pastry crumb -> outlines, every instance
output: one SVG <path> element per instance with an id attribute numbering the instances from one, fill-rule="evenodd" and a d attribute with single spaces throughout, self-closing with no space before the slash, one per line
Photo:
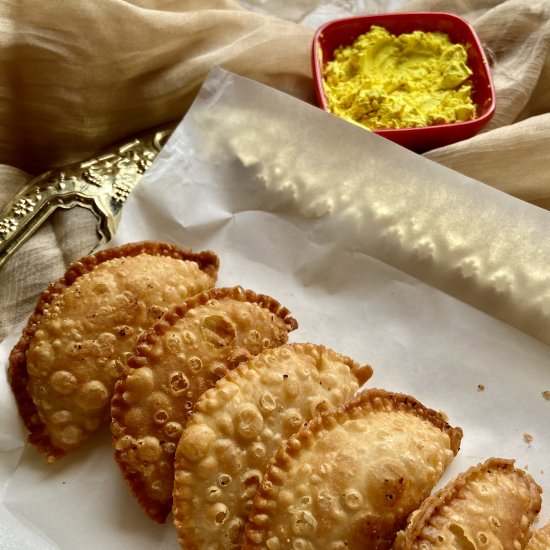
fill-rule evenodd
<path id="1" fill-rule="evenodd" d="M 542 395 L 545 400 L 549 400 L 550 402 L 550 390 L 547 390 L 542 392 Z"/>
<path id="2" fill-rule="evenodd" d="M 534 439 L 532 435 L 528 433 L 524 433 L 523 436 L 524 441 L 528 444 L 530 444 L 533 440 Z"/>
<path id="3" fill-rule="evenodd" d="M 477 391 L 482 392 L 485 390 L 485 385 L 483 384 L 478 384 L 477 389 Z"/>
<path id="4" fill-rule="evenodd" d="M 449 418 L 446 412 L 441 410 L 439 411 L 438 411 L 441 416 L 445 422 L 448 422 L 449 420 Z"/>

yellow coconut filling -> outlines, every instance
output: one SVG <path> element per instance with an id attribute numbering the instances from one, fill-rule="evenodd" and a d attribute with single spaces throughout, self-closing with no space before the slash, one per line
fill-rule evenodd
<path id="1" fill-rule="evenodd" d="M 476 117 L 476 108 L 472 99 L 471 70 L 467 65 L 467 51 L 462 44 L 453 44 L 445 33 L 416 31 L 396 36 L 379 26 L 372 26 L 370 31 L 360 36 L 349 46 L 341 46 L 334 51 L 334 60 L 327 62 L 324 72 L 324 89 L 330 112 L 349 121 L 372 129 L 421 127 L 469 120 Z"/>

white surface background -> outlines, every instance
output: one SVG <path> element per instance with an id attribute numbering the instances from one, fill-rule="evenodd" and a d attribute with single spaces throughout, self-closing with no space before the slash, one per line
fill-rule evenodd
<path id="1" fill-rule="evenodd" d="M 114 244 L 143 239 L 167 240 L 198 250 L 211 247 L 221 258 L 219 286 L 238 284 L 271 295 L 288 307 L 301 325 L 290 340 L 320 342 L 375 368 L 369 385 L 412 394 L 429 407 L 447 412 L 450 423 L 464 428 L 463 447 L 441 482 L 491 455 L 517 459 L 550 495 L 549 439 L 550 401 L 543 400 L 542 391 L 550 389 L 550 348 L 543 342 L 548 336 L 547 298 L 550 288 L 546 270 L 550 214 L 441 167 L 288 96 L 216 69 L 187 116 L 128 202 Z M 103 430 L 78 451 L 50 467 L 26 444 L 10 391 L 2 383 L 0 397 L 0 545 L 1 549 L 178 548 L 172 525 L 159 526 L 148 520 L 124 485 L 112 458 L 108 430 Z M 0 346 L 2 364 L 18 336 L 17 332 Z M 541 519 L 549 518 L 549 505 L 546 501 Z M 523 433 L 534 436 L 531 445 L 524 442 Z M 524 328 L 538 339 L 509 324 Z"/>

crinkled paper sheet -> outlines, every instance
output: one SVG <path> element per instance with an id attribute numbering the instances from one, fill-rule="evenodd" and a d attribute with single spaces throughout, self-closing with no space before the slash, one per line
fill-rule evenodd
<path id="1" fill-rule="evenodd" d="M 128 202 L 114 244 L 143 239 L 167 240 L 197 249 L 212 248 L 221 258 L 219 285 L 241 285 L 273 296 L 291 309 L 301 326 L 290 339 L 324 344 L 375 367 L 370 385 L 413 394 L 430 407 L 448 413 L 450 423 L 464 428 L 463 447 L 443 480 L 490 456 L 515 457 L 550 495 L 549 439 L 550 403 L 541 394 L 550 388 L 550 287 L 548 277 L 550 214 L 424 159 L 370 133 L 272 89 L 216 68 L 206 81 L 197 100 Z M 11 394 L 4 382 L 0 395 L 0 548 L 14 550 L 98 548 L 177 549 L 173 525 L 160 526 L 147 519 L 126 488 L 113 461 L 108 431 L 103 430 L 79 451 L 48 467 L 32 448 L 27 448 Z M 0 348 L 3 364 L 18 335 L 17 330 Z M 550 516 L 550 496 L 543 506 L 542 520 Z M 526 432 L 534 438 L 530 444 L 524 440 Z"/>

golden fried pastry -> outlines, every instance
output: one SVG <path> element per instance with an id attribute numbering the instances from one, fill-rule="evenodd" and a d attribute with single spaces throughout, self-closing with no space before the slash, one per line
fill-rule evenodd
<path id="1" fill-rule="evenodd" d="M 245 542 L 242 548 L 266 548 L 270 549 L 297 548 L 305 550 L 322 549 L 361 549 L 378 550 L 390 548 L 398 530 L 403 527 L 409 514 L 426 498 L 458 450 L 462 435 L 460 428 L 452 428 L 446 424 L 441 414 L 426 408 L 413 397 L 374 389 L 362 392 L 342 406 L 322 413 L 283 443 L 269 463 L 255 498 L 245 529 Z"/>
<path id="2" fill-rule="evenodd" d="M 310 344 L 287 344 L 278 348 L 265 351 L 228 374 L 201 396 L 179 442 L 176 455 L 174 494 L 174 518 L 182 548 L 189 550 L 215 547 L 220 549 L 239 548 L 242 541 L 242 530 L 268 459 L 274 454 L 282 442 L 322 411 L 339 405 L 351 398 L 360 385 L 373 375 L 371 367 L 363 366 L 322 346 Z"/>
<path id="3" fill-rule="evenodd" d="M 550 521 L 546 525 L 536 530 L 524 550 L 550 550 Z"/>
<path id="4" fill-rule="evenodd" d="M 458 476 L 443 488 L 427 499 L 417 511 L 411 515 L 405 530 L 399 533 L 395 541 L 394 550 L 464 549 L 479 550 L 491 549 L 514 550 L 524 548 L 530 535 L 530 527 L 541 508 L 541 490 L 531 477 L 523 471 L 515 468 L 513 460 L 492 458 L 483 463 L 471 468 Z"/>
<path id="5" fill-rule="evenodd" d="M 297 327 L 296 321 L 290 316 L 289 311 L 272 298 L 236 287 L 212 290 L 193 297 L 171 312 L 145 336 L 116 385 L 111 407 L 113 443 L 115 447 L 115 457 L 132 491 L 149 516 L 162 523 L 171 509 L 176 445 L 196 401 L 200 395 L 241 362 L 258 354 L 264 349 L 279 346 L 287 341 L 289 332 Z"/>
<path id="6" fill-rule="evenodd" d="M 20 340 L 10 355 L 9 376 L 23 421 L 30 432 L 29 441 L 47 456 L 47 461 L 52 462 L 82 444 L 109 416 L 110 401 L 115 381 L 120 374 L 125 357 L 133 349 L 140 334 L 163 316 L 169 307 L 216 284 L 218 257 L 210 251 L 195 253 L 164 243 L 142 242 L 105 250 L 83 258 L 70 266 L 64 277 L 51 285 L 41 296 Z"/>

